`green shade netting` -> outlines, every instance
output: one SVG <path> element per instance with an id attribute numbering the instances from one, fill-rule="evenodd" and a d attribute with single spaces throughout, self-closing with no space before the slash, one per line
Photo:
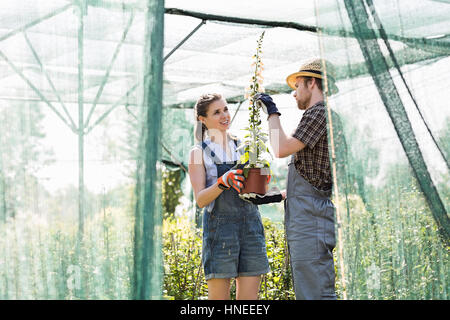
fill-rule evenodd
<path id="1" fill-rule="evenodd" d="M 345 0 L 297 1 L 258 1 L 257 11 L 252 2 L 229 0 L 225 6 L 204 0 L 191 1 L 167 0 L 164 7 L 222 17 L 220 23 L 164 11 L 163 2 L 154 0 L 2 1 L 0 7 L 0 299 L 160 299 L 163 276 L 161 246 L 163 215 L 190 214 L 199 227 L 200 210 L 196 209 L 186 170 L 189 150 L 193 144 L 194 104 L 201 92 L 221 92 L 228 100 L 233 120 L 231 131 L 242 138 L 248 115 L 248 102 L 242 97 L 251 77 L 251 65 L 257 37 L 265 30 L 263 47 L 264 85 L 282 111 L 281 121 L 287 133 L 295 129 L 301 117 L 284 79 L 298 69 L 303 61 L 318 55 L 333 63 L 339 94 L 327 98 L 331 157 L 335 181 L 334 200 L 337 207 L 337 294 L 343 299 L 448 299 L 449 285 L 448 237 L 450 130 L 449 88 L 450 60 L 450 2 L 443 0 L 349 1 Z M 287 159 L 273 159 L 274 185 L 285 189 Z M 294 28 L 228 23 L 227 17 L 296 24 Z M 263 216 L 282 222 L 283 204 L 260 207 Z"/>
<path id="2" fill-rule="evenodd" d="M 1 68 L 0 183 L 0 299 L 157 299 L 161 297 L 160 210 L 159 175 L 156 164 L 160 156 L 159 137 L 162 101 L 163 1 L 139 1 L 139 7 L 128 7 L 129 1 L 88 2 L 84 1 L 21 1 L 2 4 L 0 43 Z"/>
<path id="3" fill-rule="evenodd" d="M 449 142 L 450 112 L 446 105 L 449 98 L 449 54 L 446 36 L 449 26 L 443 23 L 450 6 L 431 1 L 414 4 L 423 9 L 423 15 L 410 18 L 412 3 L 404 1 L 334 1 L 334 10 L 325 10 L 318 4 L 318 23 L 323 29 L 320 40 L 323 57 L 336 65 L 336 77 L 340 93 L 328 98 L 328 105 L 333 112 L 329 118 L 330 147 L 334 148 L 333 161 L 336 179 L 334 198 L 338 208 L 337 212 L 339 244 L 337 250 L 340 283 L 343 295 L 351 299 L 447 299 L 449 284 L 448 244 L 450 239 L 449 208 Z M 336 28 L 344 38 L 332 36 L 328 28 Z"/>

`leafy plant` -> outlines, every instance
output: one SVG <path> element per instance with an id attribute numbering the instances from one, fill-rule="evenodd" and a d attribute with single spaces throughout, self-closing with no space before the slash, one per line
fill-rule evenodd
<path id="1" fill-rule="evenodd" d="M 244 168 L 270 168 L 270 161 L 272 157 L 265 143 L 268 139 L 268 134 L 262 131 L 261 125 L 260 108 L 255 102 L 255 96 L 257 93 L 264 92 L 263 83 L 262 70 L 264 69 L 261 57 L 262 55 L 262 43 L 265 31 L 263 32 L 257 42 L 257 46 L 256 53 L 253 57 L 254 61 L 252 65 L 255 67 L 250 86 L 246 90 L 245 97 L 249 99 L 249 125 L 243 129 L 247 131 L 241 144 L 239 149 L 244 148 L 244 153 L 239 161 L 242 163 L 248 163 Z"/>
<path id="2" fill-rule="evenodd" d="M 179 205 L 181 196 L 183 195 L 180 185 L 182 180 L 182 174 L 181 170 L 174 170 L 170 168 L 166 167 L 162 169 L 162 185 L 161 200 L 163 217 L 166 218 L 174 215 L 176 207 Z"/>

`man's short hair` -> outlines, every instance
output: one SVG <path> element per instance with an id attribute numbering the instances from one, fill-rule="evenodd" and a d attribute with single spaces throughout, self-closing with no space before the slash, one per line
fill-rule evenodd
<path id="1" fill-rule="evenodd" d="M 314 77 L 310 77 L 302 76 L 304 85 L 306 86 L 313 78 L 315 79 L 317 86 L 322 93 L 323 91 L 322 79 L 321 79 Z"/>

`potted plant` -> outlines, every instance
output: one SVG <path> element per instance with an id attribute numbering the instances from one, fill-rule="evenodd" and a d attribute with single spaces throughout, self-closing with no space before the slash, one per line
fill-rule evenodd
<path id="1" fill-rule="evenodd" d="M 253 57 L 254 72 L 251 81 L 250 85 L 246 90 L 245 98 L 249 98 L 249 124 L 243 130 L 247 131 L 241 144 L 238 149 L 245 149 L 239 163 L 244 164 L 243 171 L 246 178 L 242 194 L 251 193 L 262 194 L 266 194 L 270 175 L 270 161 L 272 156 L 266 145 L 268 138 L 268 134 L 262 131 L 260 113 L 261 109 L 256 103 L 254 98 L 257 93 L 264 92 L 262 75 L 263 65 L 261 57 L 262 53 L 261 49 L 264 33 L 263 31 L 257 42 L 257 46 L 256 53 Z"/>

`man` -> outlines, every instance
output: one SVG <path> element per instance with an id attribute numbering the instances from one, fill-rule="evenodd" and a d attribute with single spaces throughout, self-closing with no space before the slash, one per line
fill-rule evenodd
<path id="1" fill-rule="evenodd" d="M 293 73 L 287 77 L 287 83 L 293 89 L 298 108 L 305 111 L 295 132 L 290 136 L 286 135 L 280 123 L 280 113 L 269 95 L 261 94 L 255 97 L 268 114 L 270 141 L 276 156 L 280 158 L 292 155 L 288 168 L 288 174 L 285 204 L 285 223 L 296 299 L 336 299 L 334 284 L 335 275 L 332 251 L 335 245 L 334 206 L 330 199 L 331 195 L 332 181 L 329 159 L 325 108 L 323 87 L 324 71 L 321 59 L 316 59 L 303 65 L 298 72 Z M 332 66 L 327 62 L 327 77 L 330 93 L 337 93 L 337 88 L 329 72 Z"/>

